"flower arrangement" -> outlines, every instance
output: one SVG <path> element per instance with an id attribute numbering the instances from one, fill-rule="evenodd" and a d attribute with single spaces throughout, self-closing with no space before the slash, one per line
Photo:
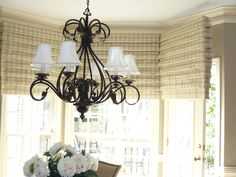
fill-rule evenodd
<path id="1" fill-rule="evenodd" d="M 95 171 L 97 170 L 98 166 L 98 160 L 94 158 L 88 154 L 85 154 L 85 152 L 83 149 L 80 153 L 74 148 L 70 145 L 65 145 L 59 142 L 59 143 L 54 144 L 51 148 L 40 157 L 36 155 L 29 160 L 25 162 L 23 169 L 25 177 L 29 177 L 33 176 L 38 177 L 98 177 Z"/>

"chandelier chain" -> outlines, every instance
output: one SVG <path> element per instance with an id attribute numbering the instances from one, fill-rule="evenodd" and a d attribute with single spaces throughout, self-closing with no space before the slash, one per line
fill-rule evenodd
<path id="1" fill-rule="evenodd" d="M 87 0 L 87 9 L 89 9 L 90 2 L 88 1 L 90 0 Z"/>
<path id="2" fill-rule="evenodd" d="M 83 14 L 89 16 L 91 16 L 91 13 L 89 8 L 90 2 L 91 1 L 87 0 L 87 4 L 86 2 L 87 6 Z"/>

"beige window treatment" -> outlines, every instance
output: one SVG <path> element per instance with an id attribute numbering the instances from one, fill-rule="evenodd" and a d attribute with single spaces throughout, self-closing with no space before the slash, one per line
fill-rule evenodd
<path id="1" fill-rule="evenodd" d="M 3 22 L 1 25 L 1 70 L 0 74 L 1 84 L 1 94 L 23 94 L 28 95 L 29 93 L 30 84 L 32 83 L 35 77 L 34 72 L 31 67 L 32 60 L 34 56 L 36 51 L 36 47 L 40 42 L 45 43 L 49 43 L 52 47 L 52 54 L 54 58 L 58 52 L 58 43 L 63 40 L 63 38 L 59 31 L 52 30 L 48 29 L 41 29 L 34 27 L 22 25 L 17 24 L 8 22 Z M 56 71 L 54 70 L 49 77 L 52 81 L 56 82 Z M 43 91 L 39 87 L 38 92 Z"/>
<path id="2" fill-rule="evenodd" d="M 57 30 L 40 28 L 9 22 L 3 22 L 1 25 L 1 70 L 0 74 L 1 82 L 1 94 L 29 94 L 29 88 L 35 77 L 34 72 L 30 65 L 34 56 L 37 44 L 42 43 L 49 43 L 52 48 L 52 54 L 55 61 L 59 52 L 59 45 L 64 39 L 62 35 L 62 30 Z M 134 85 L 138 87 L 142 98 L 159 98 L 159 87 L 157 86 L 159 82 L 159 72 L 157 69 L 158 59 L 157 61 L 159 46 L 159 34 L 131 33 L 113 33 L 104 44 L 94 42 L 93 48 L 97 55 L 105 65 L 108 55 L 108 48 L 111 46 L 122 46 L 125 53 L 133 53 L 136 57 L 137 64 L 141 74 L 131 79 L 135 79 Z M 57 74 L 61 68 L 55 68 L 48 78 L 52 83 L 56 84 Z M 130 98 L 135 97 L 136 93 L 131 91 Z M 41 93 L 43 86 L 37 90 L 33 90 L 36 92 Z"/>
<path id="3" fill-rule="evenodd" d="M 140 75 L 133 77 L 135 86 L 140 90 L 141 98 L 160 98 L 160 93 L 162 98 L 207 98 L 208 96 L 211 62 L 210 47 L 210 24 L 208 18 L 202 17 L 187 24 L 179 26 L 173 30 L 161 34 L 153 33 L 111 33 L 111 35 L 105 43 L 94 43 L 93 48 L 97 55 L 105 65 L 107 60 L 108 50 L 109 46 L 122 46 L 125 53 L 133 53 L 136 57 L 137 65 L 141 73 Z M 56 60 L 60 43 L 64 40 L 60 29 L 51 29 L 42 27 L 40 28 L 32 26 L 5 21 L 0 24 L 1 33 L 0 38 L 1 42 L 0 47 L 0 63 L 1 61 L 0 74 L 1 83 L 0 90 L 0 94 L 29 94 L 29 88 L 35 77 L 34 72 L 30 65 L 35 53 L 37 44 L 44 42 L 49 43 L 52 47 L 52 53 L 54 60 Z M 48 78 L 52 83 L 56 83 L 57 75 L 61 68 L 55 68 Z M 135 98 L 135 94 L 131 91 L 129 95 Z M 36 92 L 41 93 L 41 87 Z"/>
<path id="4" fill-rule="evenodd" d="M 208 98 L 210 83 L 211 55 L 211 47 L 210 24 L 210 20 L 206 17 L 202 17 L 194 20 L 189 23 L 180 26 L 170 31 L 161 34 L 160 59 L 160 88 L 163 99 L 170 98 Z"/>

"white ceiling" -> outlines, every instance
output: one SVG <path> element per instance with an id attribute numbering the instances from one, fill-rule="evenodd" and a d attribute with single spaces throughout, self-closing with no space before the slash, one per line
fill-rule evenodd
<path id="1" fill-rule="evenodd" d="M 92 18 L 98 18 L 104 21 L 122 21 L 131 22 L 129 21 L 138 22 L 161 22 L 174 19 L 199 12 L 204 11 L 215 8 L 222 5 L 236 5 L 236 0 L 95 0 L 90 0 L 90 10 L 92 13 Z M 86 6 L 86 0 L 0 0 L 0 6 L 18 10 L 26 12 L 37 15 L 49 17 L 61 20 L 66 20 L 72 18 L 79 18 L 82 14 Z"/>

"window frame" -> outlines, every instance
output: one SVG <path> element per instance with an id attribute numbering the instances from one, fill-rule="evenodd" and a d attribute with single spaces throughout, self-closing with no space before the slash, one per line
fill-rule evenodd
<path id="1" fill-rule="evenodd" d="M 62 122 L 63 118 L 62 105 L 62 101 L 61 101 L 55 97 L 51 97 L 50 100 L 50 111 L 53 116 L 53 122 L 52 126 L 49 131 L 40 131 L 32 134 L 29 132 L 30 133 L 21 132 L 17 135 L 19 133 L 14 134 L 10 134 L 10 136 L 18 136 L 24 138 L 24 137 L 28 136 L 37 135 L 38 140 L 40 140 L 40 137 L 45 136 L 51 136 L 52 144 L 54 143 L 62 140 Z M 1 95 L 0 98 L 0 106 L 1 111 L 0 124 L 0 147 L 1 151 L 0 152 L 0 177 L 3 177 L 7 176 L 7 172 L 8 150 L 7 145 L 8 147 L 8 137 L 9 135 L 7 131 L 7 126 L 8 120 L 7 122 L 8 111 L 7 113 L 8 107 L 8 96 L 10 95 Z M 27 96 L 25 95 L 14 95 L 17 96 Z M 24 117 L 24 113 L 20 113 L 22 117 L 23 115 Z M 40 148 L 40 144 L 38 144 L 38 148 Z M 19 98 L 23 100 L 25 98 Z M 23 105 L 22 103 L 22 109 L 24 106 Z M 24 154 L 21 156 L 24 157 Z M 37 153 L 41 153 L 43 152 L 39 152 Z M 23 170 L 23 166 L 22 164 L 22 168 Z M 27 160 L 29 159 L 24 159 Z"/>

